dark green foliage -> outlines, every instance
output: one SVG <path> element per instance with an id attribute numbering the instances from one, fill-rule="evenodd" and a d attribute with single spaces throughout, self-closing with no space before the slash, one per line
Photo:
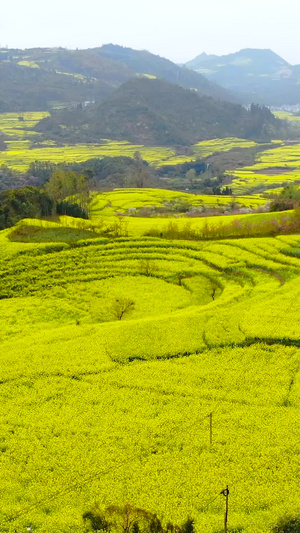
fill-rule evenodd
<path id="1" fill-rule="evenodd" d="M 73 76 L 66 75 L 57 73 L 52 70 L 48 71 L 43 69 L 30 68 L 12 63 L 5 63 L 0 61 L 0 77 L 1 81 L 0 92 L 0 112 L 15 111 L 31 111 L 46 110 L 51 108 L 51 103 L 56 101 L 61 102 L 80 102 L 98 100 L 98 101 L 109 95 L 113 89 L 108 87 L 106 83 L 99 80 L 92 80 L 87 83 Z"/>
<path id="2" fill-rule="evenodd" d="M 7 190 L 0 193 L 0 230 L 13 226 L 22 219 L 27 218 L 38 218 L 50 216 L 53 212 L 54 205 L 53 201 L 46 192 L 35 187 L 24 187 L 20 189 Z M 56 213 L 76 217 L 88 219 L 88 215 L 86 210 L 82 206 L 65 201 L 57 203 L 56 209 Z"/>
<path id="3" fill-rule="evenodd" d="M 80 142 L 95 142 L 102 138 L 108 138 L 116 140 L 127 140 L 134 143 L 150 145 L 188 146 L 204 139 L 233 136 L 242 138 L 268 139 L 281 136 L 282 122 L 274 117 L 267 109 L 253 105 L 249 111 L 240 105 L 215 100 L 207 96 L 200 96 L 196 91 L 185 89 L 162 80 L 141 78 L 130 80 L 125 83 L 110 97 L 102 104 L 88 106 L 80 111 L 58 112 L 40 122 L 38 131 L 44 131 L 45 138 L 49 136 L 57 141 Z M 61 125 L 65 126 L 62 130 Z"/>
<path id="4" fill-rule="evenodd" d="M 32 163 L 31 163 L 28 170 L 28 174 L 37 177 L 39 180 L 39 184 L 41 185 L 45 183 L 50 177 L 53 172 L 57 169 L 57 165 L 51 162 L 45 161 L 36 161 Z"/>
<path id="5" fill-rule="evenodd" d="M 89 120 L 89 125 L 87 131 L 92 137 L 109 137 L 113 139 L 122 139 L 146 145 L 189 145 L 201 140 L 217 136 L 242 135 L 240 124 L 241 117 L 247 116 L 247 111 L 240 106 L 223 102 L 222 104 L 208 97 L 199 97 L 195 91 L 187 90 L 161 80 L 135 79 L 124 84 L 102 105 L 97 106 Z"/>
<path id="6" fill-rule="evenodd" d="M 0 193 L 0 229 L 4 229 L 12 226 L 20 220 L 24 218 L 37 218 L 50 215 L 52 210 L 53 205 L 52 201 L 46 193 L 34 187 L 25 187 L 20 189 L 4 191 Z"/>
<path id="7" fill-rule="evenodd" d="M 270 206 L 270 211 L 281 211 L 294 209 L 300 206 L 300 189 L 294 185 L 289 185 L 284 188 L 280 194 L 275 197 Z"/>
<path id="8" fill-rule="evenodd" d="M 152 533 L 163 533 L 164 530 L 163 529 L 161 522 L 156 515 L 150 520 L 149 527 L 149 532 Z"/>
<path id="9" fill-rule="evenodd" d="M 75 203 L 71 203 L 67 201 L 61 201 L 63 202 L 58 202 L 56 205 L 56 213 L 59 215 L 66 215 L 78 218 L 89 219 L 88 214 L 86 210 L 82 207 L 79 205 Z"/>
<path id="10" fill-rule="evenodd" d="M 269 139 L 272 137 L 273 127 L 275 133 L 277 125 L 280 126 L 280 121 L 276 119 L 269 109 L 265 106 L 256 105 L 252 103 L 250 107 L 249 115 L 245 124 L 245 138 Z"/>
<path id="11" fill-rule="evenodd" d="M 128 503 L 123 506 L 112 505 L 107 507 L 103 512 L 100 507 L 96 502 L 92 510 L 83 514 L 83 519 L 85 523 L 89 525 L 89 530 L 96 531 L 109 531 L 112 527 L 116 532 L 125 533 L 194 533 L 194 520 L 189 517 L 181 527 L 170 522 L 164 527 L 157 515 L 143 509 L 135 507 Z"/>
<path id="12" fill-rule="evenodd" d="M 132 158 L 124 156 L 112 157 L 94 158 L 80 163 L 64 163 L 56 164 L 49 162 L 37 161 L 31 164 L 28 173 L 38 178 L 41 183 L 45 183 L 56 170 L 62 170 L 66 171 L 70 170 L 85 175 L 95 186 L 100 181 L 111 179 L 119 183 L 121 178 L 125 175 L 128 169 L 134 165 L 134 162 Z M 147 166 L 147 162 L 143 163 Z"/>
<path id="13" fill-rule="evenodd" d="M 194 522 L 194 521 L 192 518 L 188 517 L 186 521 L 183 523 L 182 528 L 183 533 L 195 533 Z"/>
<path id="14" fill-rule="evenodd" d="M 295 515 L 293 516 L 289 516 L 281 517 L 278 522 L 272 529 L 272 533 L 300 533 L 300 517 L 299 515 Z"/>
<path id="15" fill-rule="evenodd" d="M 134 162 L 133 158 L 123 156 L 118 157 L 105 157 L 101 159 L 91 159 L 82 163 L 72 164 L 71 167 L 76 171 L 85 174 L 89 179 L 93 187 L 103 186 L 114 187 L 123 186 L 125 176 L 134 169 Z M 144 161 L 142 165 L 148 166 L 148 163 Z"/>
<path id="16" fill-rule="evenodd" d="M 41 179 L 29 170 L 26 174 L 20 173 L 10 168 L 3 164 L 0 168 L 0 191 L 8 190 L 13 189 L 19 189 L 23 187 L 29 186 L 38 187 L 44 183 L 43 179 Z"/>
<path id="17" fill-rule="evenodd" d="M 141 530 L 137 522 L 134 522 L 134 523 L 131 529 L 131 533 L 140 533 L 141 531 Z"/>
<path id="18" fill-rule="evenodd" d="M 13 171 L 7 167 L 3 165 L 0 169 L 0 191 L 8 189 L 19 188 L 27 184 L 25 183 L 24 182 L 23 177 L 17 174 Z"/>
<path id="19" fill-rule="evenodd" d="M 156 77 L 179 85 L 186 88 L 191 88 L 198 91 L 199 94 L 213 97 L 213 98 L 225 100 L 238 101 L 237 97 L 214 83 L 209 82 L 204 76 L 175 64 L 168 60 L 144 50 L 140 51 L 112 44 L 108 44 L 94 50 L 103 58 L 116 61 L 125 65 L 136 73 L 142 74 L 146 73 Z"/>
<path id="20" fill-rule="evenodd" d="M 89 523 L 91 531 L 102 531 L 109 532 L 110 530 L 110 525 L 108 521 L 100 514 L 94 511 L 90 511 L 83 514 L 83 518 L 84 522 Z"/>
<path id="21" fill-rule="evenodd" d="M 36 48 L 24 50 L 17 49 L 11 50 L 0 50 L 5 53 L 0 55 L 0 76 L 1 80 L 0 97 L 0 112 L 13 111 L 38 110 L 48 109 L 52 107 L 52 102 L 57 102 L 77 104 L 89 101 L 99 101 L 106 97 L 125 81 L 135 77 L 140 73 L 149 73 L 186 87 L 195 88 L 201 93 L 219 98 L 237 100 L 229 92 L 213 83 L 208 81 L 201 75 L 178 66 L 172 62 L 149 53 L 137 51 L 120 47 L 113 47 L 109 45 L 101 48 L 82 50 L 68 50 L 61 48 Z M 24 60 L 35 63 L 39 68 L 31 68 L 17 64 Z"/>
<path id="22" fill-rule="evenodd" d="M 203 173 L 206 169 L 207 168 L 207 164 L 206 163 L 199 160 L 188 162 L 182 164 L 176 165 L 176 168 L 174 168 L 174 165 L 165 165 L 159 168 L 158 171 L 158 175 L 161 176 L 165 176 L 172 175 L 175 171 L 176 173 L 177 174 L 184 175 L 191 170 L 195 170 L 196 175 Z"/>
<path id="23" fill-rule="evenodd" d="M 58 171 L 68 172 L 72 171 L 86 178 L 88 186 L 92 189 L 103 188 L 110 188 L 128 186 L 138 186 L 141 181 L 137 175 L 137 162 L 132 158 L 124 156 L 112 157 L 95 158 L 79 163 L 73 163 L 55 164 L 48 162 L 36 162 L 31 165 L 29 172 L 38 179 L 38 184 L 43 184 L 50 179 L 51 175 Z M 145 182 L 148 183 L 155 180 L 153 170 L 146 161 L 142 160 L 139 164 L 139 169 L 143 169 L 143 174 L 145 178 Z"/>

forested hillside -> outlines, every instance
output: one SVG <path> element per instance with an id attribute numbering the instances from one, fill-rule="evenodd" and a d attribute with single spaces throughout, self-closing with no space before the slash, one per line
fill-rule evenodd
<path id="1" fill-rule="evenodd" d="M 128 81 L 124 84 L 102 104 L 90 106 L 85 109 L 78 109 L 67 112 L 58 112 L 40 122 L 38 126 L 38 131 L 56 139 L 61 137 L 70 141 L 88 140 L 94 142 L 102 138 L 125 140 L 139 144 L 152 145 L 189 145 L 205 139 L 230 136 L 268 140 L 281 134 L 282 123 L 272 115 L 268 109 L 254 106 L 248 111 L 240 105 L 227 102 L 220 102 L 209 97 L 201 96 L 195 91 L 185 89 L 162 80 L 142 78 Z"/>
<path id="2" fill-rule="evenodd" d="M 101 100 L 113 91 L 106 81 L 89 79 L 85 80 L 72 76 L 52 71 L 7 63 L 0 61 L 0 76 L 1 80 L 0 89 L 0 112 L 15 111 L 33 111 L 50 109 L 56 103 L 75 103 L 87 101 Z"/>
<path id="3" fill-rule="evenodd" d="M 147 51 L 138 51 L 133 49 L 111 44 L 103 45 L 100 49 L 96 49 L 100 56 L 104 58 L 120 62 L 125 65 L 138 74 L 145 74 L 177 84 L 183 87 L 195 89 L 200 95 L 204 95 L 223 100 L 232 101 L 240 101 L 238 95 L 225 90 L 216 84 L 207 80 L 203 75 L 193 72 L 189 69 L 183 68 L 164 58 L 153 54 Z"/>
<path id="4" fill-rule="evenodd" d="M 35 48 L 23 50 L 17 49 L 0 49 L 0 74 L 1 78 L 0 99 L 0 112 L 8 111 L 45 110 L 51 109 L 54 105 L 62 105 L 79 104 L 88 101 L 99 101 L 110 94 L 125 81 L 140 76 L 153 76 L 173 82 L 183 86 L 196 89 L 199 93 L 225 100 L 238 100 L 238 98 L 214 83 L 210 82 L 203 76 L 176 65 L 170 61 L 146 52 L 142 52 L 111 45 L 99 48 L 80 50 L 69 50 L 62 48 Z"/>

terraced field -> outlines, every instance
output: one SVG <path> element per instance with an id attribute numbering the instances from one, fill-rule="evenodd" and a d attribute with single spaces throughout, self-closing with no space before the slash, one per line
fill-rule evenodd
<path id="1" fill-rule="evenodd" d="M 228 206 L 229 210 L 234 203 L 235 206 L 244 207 L 255 209 L 266 204 L 266 199 L 259 195 L 235 197 L 224 195 L 201 195 L 161 189 L 149 189 L 145 188 L 141 189 L 115 189 L 111 191 L 94 195 L 90 207 L 92 219 L 114 215 L 118 213 L 142 215 L 141 208 L 157 208 L 164 207 L 168 210 L 176 212 L 176 207 L 180 214 L 180 208 L 186 208 L 186 210 L 194 208 L 215 208 Z"/>
<path id="2" fill-rule="evenodd" d="M 254 209 L 265 204 L 266 200 L 259 196 L 239 197 L 198 195 L 155 189 L 116 189 L 107 193 L 101 193 L 94 196 L 90 205 L 90 215 L 92 222 L 102 228 L 106 226 L 119 228 L 119 234 L 123 236 L 164 236 L 170 238 L 180 238 L 205 239 L 241 236 L 245 237 L 270 235 L 280 233 L 289 233 L 299 230 L 299 220 L 294 211 L 271 213 L 267 212 L 257 213 L 251 213 L 251 209 Z M 227 215 L 204 216 L 203 210 L 210 208 L 212 212 L 218 213 L 221 207 L 226 209 L 228 205 Z M 229 214 L 231 210 L 245 206 L 246 210 L 250 207 L 250 214 Z M 167 209 L 165 213 L 161 214 L 159 208 Z M 149 216 L 144 215 L 146 207 Z M 189 213 L 183 213 L 185 209 Z"/>
<path id="3" fill-rule="evenodd" d="M 300 181 L 300 144 L 293 144 L 291 143 L 274 148 L 258 154 L 255 165 L 235 170 L 225 172 L 234 178 L 230 186 L 235 194 L 251 194 L 293 183 Z"/>
<path id="4" fill-rule="evenodd" d="M 31 145 L 30 140 L 25 140 L 30 136 L 39 136 L 35 131 L 15 130 L 10 130 L 9 136 L 16 132 L 18 144 L 8 145 L 9 149 L 0 153 L 0 163 L 21 172 L 26 172 L 30 164 L 35 161 L 50 161 L 58 163 L 67 162 L 78 162 L 97 157 L 118 156 L 125 156 L 132 157 L 136 151 L 139 151 L 144 159 L 155 166 L 176 165 L 195 160 L 199 157 L 203 158 L 216 152 L 221 151 L 228 151 L 234 147 L 234 143 L 228 144 L 226 139 L 222 150 L 219 143 L 212 143 L 211 146 L 205 141 L 203 148 L 199 145 L 193 146 L 193 152 L 190 156 L 176 155 L 175 150 L 165 147 L 148 147 L 141 145 L 134 145 L 124 141 L 99 140 L 99 144 L 83 144 L 59 146 L 54 146 L 52 141 L 47 141 L 43 143 L 47 146 L 40 145 L 38 148 Z M 248 147 L 249 143 L 245 141 L 241 141 L 236 143 L 238 147 Z M 25 139 L 21 145 L 20 141 L 21 136 Z"/>
<path id="5" fill-rule="evenodd" d="M 230 490 L 230 530 L 266 533 L 282 514 L 296 512 L 299 504 L 299 460 L 300 357 L 299 353 L 300 235 L 201 242 L 143 237 L 103 238 L 92 225 L 79 228 L 66 218 L 62 227 L 49 223 L 37 224 L 30 243 L 23 242 L 22 225 L 0 232 L 0 296 L 1 494 L 0 524 L 3 531 L 21 531 L 27 527 L 43 532 L 85 531 L 82 516 L 97 500 L 101 505 L 129 503 L 157 513 L 163 519 L 180 523 L 189 515 L 195 518 L 196 531 L 212 533 L 223 529 L 224 498 L 220 493 L 228 483 Z M 121 303 L 134 302 L 121 317 L 116 315 Z M 208 415 L 213 412 L 213 435 L 210 443 Z M 28 220 L 27 226 L 32 229 L 35 223 Z"/>
<path id="6" fill-rule="evenodd" d="M 273 114 L 278 118 L 282 120 L 286 120 L 294 122 L 299 122 L 300 120 L 300 116 L 298 116 L 291 112 L 285 111 L 274 111 Z"/>
<path id="7" fill-rule="evenodd" d="M 144 159 L 154 166 L 176 165 L 195 160 L 198 158 L 202 159 L 215 153 L 229 151 L 236 148 L 249 148 L 257 146 L 255 142 L 237 138 L 215 139 L 208 141 L 204 141 L 193 146 L 190 155 L 177 155 L 175 149 L 164 147 L 148 147 L 141 145 L 134 145 L 124 141 L 117 142 L 106 139 L 100 139 L 98 144 L 83 144 L 59 146 L 55 146 L 52 140 L 44 141 L 37 148 L 31 141 L 38 142 L 41 137 L 39 133 L 33 131 L 34 126 L 42 119 L 50 114 L 46 112 L 29 112 L 27 113 L 0 113 L 0 132 L 9 137 L 7 144 L 8 149 L 0 153 L 0 166 L 3 164 L 20 172 L 26 172 L 30 164 L 35 161 L 51 161 L 56 163 L 65 162 L 80 162 L 94 157 L 117 156 L 127 156 L 132 157 L 136 151 L 140 151 Z"/>
<path id="8" fill-rule="evenodd" d="M 255 209 L 266 201 L 258 195 L 233 197 L 206 197 L 168 191 L 127 189 L 93 196 L 90 221 L 62 217 L 54 222 L 25 219 L 15 227 L 0 232 L 0 489 L 1 493 L 0 530 L 14 533 L 29 530 L 45 533 L 87 533 L 82 516 L 97 502 L 102 506 L 127 503 L 157 513 L 163 522 L 181 523 L 189 516 L 195 519 L 196 533 L 219 533 L 223 526 L 224 498 L 220 493 L 228 485 L 230 489 L 229 532 L 268 533 L 280 516 L 299 512 L 300 396 L 300 253 L 299 216 L 298 212 L 268 213 L 192 218 L 162 216 L 142 217 L 142 209 L 168 207 L 170 211 L 187 206 L 197 210 L 234 204 Z M 152 165 L 174 164 L 238 147 L 255 147 L 255 143 L 234 139 L 215 140 L 196 145 L 192 156 L 178 156 L 171 149 L 142 147 L 108 141 L 103 144 L 62 147 L 44 145 L 32 149 L 31 128 L 39 118 L 34 114 L 22 114 L 24 121 L 16 116 L 0 117 L 0 128 L 9 138 L 7 152 L 0 152 L 0 161 L 22 171 L 34 160 L 73 161 L 104 155 L 132 155 L 137 149 Z M 280 146 L 260 154 L 254 167 L 234 171 L 233 192 L 243 194 L 297 179 L 300 166 L 300 145 Z"/>
<path id="9" fill-rule="evenodd" d="M 177 165 L 198 159 L 203 159 L 214 154 L 230 151 L 239 148 L 255 148 L 259 146 L 256 142 L 235 138 L 215 139 L 201 142 L 194 145 L 189 155 L 178 155 L 174 149 L 165 147 L 146 147 L 142 145 L 133 145 L 126 141 L 118 142 L 107 139 L 99 139 L 99 143 L 58 146 L 52 141 L 41 141 L 41 136 L 32 128 L 49 113 L 31 113 L 8 113 L 0 114 L 0 130 L 6 137 L 7 150 L 0 152 L 0 163 L 20 172 L 26 172 L 30 164 L 35 161 L 70 162 L 78 162 L 97 157 L 116 156 L 127 156 L 132 157 L 136 151 L 140 151 L 144 159 L 154 166 Z M 274 149 L 258 153 L 255 166 L 244 167 L 226 172 L 233 180 L 231 187 L 236 196 L 250 195 L 300 180 L 300 144 L 285 144 L 280 141 L 273 141 Z"/>
<path id="10" fill-rule="evenodd" d="M 0 113 L 0 132 L 7 136 L 12 137 L 16 140 L 22 140 L 22 138 L 31 136 L 32 135 L 37 135 L 37 133 L 29 130 L 33 128 L 39 121 L 48 116 L 49 116 L 49 112 L 22 112 L 18 113 Z"/>

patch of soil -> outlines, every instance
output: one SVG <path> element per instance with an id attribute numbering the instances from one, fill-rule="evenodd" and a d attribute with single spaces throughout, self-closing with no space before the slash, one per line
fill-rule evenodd
<path id="1" fill-rule="evenodd" d="M 288 173 L 296 169 L 295 167 L 270 167 L 272 168 L 268 168 L 260 170 L 256 170 L 255 173 L 258 174 L 270 175 L 271 176 L 280 175 L 286 173 Z"/>

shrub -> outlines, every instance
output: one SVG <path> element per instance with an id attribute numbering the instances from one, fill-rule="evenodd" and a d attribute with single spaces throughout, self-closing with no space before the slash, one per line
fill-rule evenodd
<path id="1" fill-rule="evenodd" d="M 300 533 L 300 516 L 298 515 L 291 515 L 289 516 L 284 516 L 279 519 L 277 523 L 272 529 L 272 533 Z"/>

